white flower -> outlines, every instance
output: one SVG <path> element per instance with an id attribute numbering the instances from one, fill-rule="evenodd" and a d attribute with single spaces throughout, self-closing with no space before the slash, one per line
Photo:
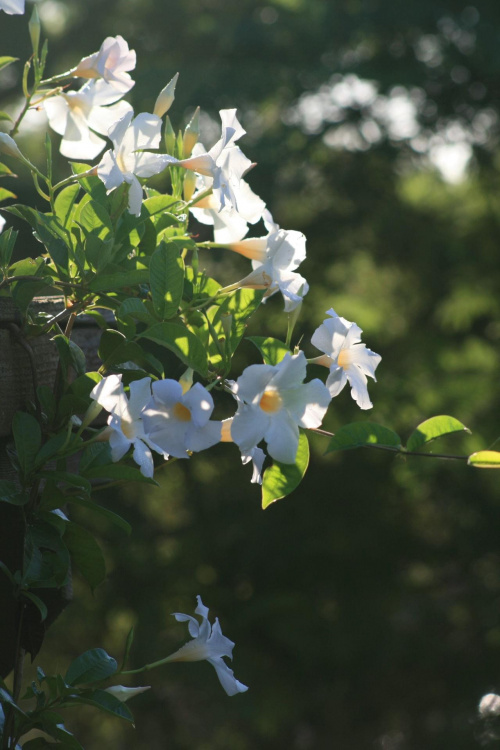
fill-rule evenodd
<path id="1" fill-rule="evenodd" d="M 247 453 L 241 453 L 241 459 L 243 466 L 251 462 L 252 462 L 253 473 L 250 482 L 262 485 L 263 479 L 262 470 L 266 455 L 263 450 L 257 447 L 255 447 Z M 223 420 L 221 424 L 221 442 L 234 442 L 231 433 L 231 427 L 234 418 L 233 417 Z"/>
<path id="2" fill-rule="evenodd" d="M 188 622 L 189 633 L 193 639 L 187 643 L 164 661 L 170 662 L 177 661 L 196 661 L 207 660 L 215 668 L 220 682 L 226 693 L 230 696 L 247 691 L 248 687 L 244 685 L 235 678 L 233 672 L 222 658 L 226 656 L 232 659 L 232 651 L 235 644 L 222 634 L 219 622 L 217 618 L 212 626 L 208 620 L 208 608 L 203 605 L 201 597 L 197 596 L 197 607 L 194 612 L 202 617 L 201 625 L 194 617 L 180 613 L 173 613 L 178 622 Z"/>
<path id="3" fill-rule="evenodd" d="M 132 115 L 132 107 L 126 102 L 117 100 L 123 95 L 118 91 L 105 86 L 100 86 L 100 82 L 90 81 L 77 91 L 70 91 L 45 100 L 44 105 L 50 125 L 54 131 L 63 136 L 60 147 L 60 152 L 65 156 L 72 159 L 93 159 L 102 151 L 106 144 L 105 140 L 96 135 L 94 131 L 103 135 L 107 134 L 112 125 L 129 113 Z"/>
<path id="4" fill-rule="evenodd" d="M 136 54 L 134 50 L 130 50 L 126 41 L 119 35 L 115 37 L 107 37 L 102 44 L 99 51 L 82 59 L 78 65 L 69 72 L 71 76 L 92 79 L 101 78 L 122 96 L 135 85 L 127 71 L 133 70 L 136 65 Z"/>
<path id="5" fill-rule="evenodd" d="M 125 702 L 137 695 L 149 690 L 151 686 L 133 687 L 127 687 L 120 685 L 115 685 L 117 686 L 112 686 L 105 689 L 105 692 L 108 692 L 122 702 Z"/>
<path id="6" fill-rule="evenodd" d="M 152 442 L 145 431 L 141 416 L 142 411 L 151 398 L 151 379 L 147 377 L 130 383 L 130 396 L 128 400 L 121 382 L 121 375 L 114 374 L 104 378 L 95 386 L 89 396 L 109 412 L 108 424 L 111 430 L 109 440 L 113 462 L 120 460 L 133 445 L 133 458 L 140 467 L 141 472 L 144 476 L 152 478 L 154 470 L 153 460 L 150 448 L 162 454 L 161 449 Z"/>
<path id="7" fill-rule="evenodd" d="M 171 379 L 155 381 L 152 386 L 153 396 L 144 410 L 143 418 L 146 431 L 150 439 L 166 454 L 179 458 L 189 458 L 189 453 L 201 451 L 218 443 L 221 437 L 221 422 L 209 421 L 214 407 L 212 396 L 201 384 L 196 383 L 184 393 L 181 383 Z"/>
<path id="8" fill-rule="evenodd" d="M 0 10 L 4 10 L 8 14 L 23 14 L 25 11 L 25 0 L 0 0 Z"/>
<path id="9" fill-rule="evenodd" d="M 162 171 L 166 166 L 168 158 L 163 155 L 150 153 L 142 150 L 149 148 L 158 148 L 161 140 L 161 120 L 157 115 L 146 113 L 140 113 L 132 122 L 133 113 L 131 110 L 109 130 L 108 134 L 115 148 L 106 152 L 97 168 L 98 175 L 105 185 L 108 193 L 126 181 L 130 185 L 128 211 L 139 217 L 141 210 L 143 192 L 142 187 L 137 177 L 149 177 Z"/>
<path id="10" fill-rule="evenodd" d="M 6 221 L 1 215 L 0 217 L 0 233 L 2 232 L 5 225 Z"/>
<path id="11" fill-rule="evenodd" d="M 220 110 L 222 125 L 222 136 L 210 150 L 180 161 L 173 157 L 169 157 L 169 162 L 194 171 L 212 179 L 212 188 L 218 211 L 227 206 L 238 211 L 241 178 L 254 165 L 234 143 L 246 132 L 242 127 L 236 117 L 236 109 Z"/>
<path id="12" fill-rule="evenodd" d="M 248 223 L 254 224 L 261 218 L 266 204 L 251 189 L 246 181 L 241 178 L 238 189 L 237 208 L 227 205 L 220 210 L 220 202 L 213 193 L 196 202 L 189 210 L 200 223 L 214 226 L 214 239 L 216 243 L 225 244 L 235 242 L 243 238 L 248 230 Z M 211 177 L 200 175 L 197 179 L 197 191 L 191 200 L 196 201 L 198 195 L 212 187 L 214 181 Z M 193 149 L 193 157 L 204 152 L 204 145 L 197 143 Z"/>
<path id="13" fill-rule="evenodd" d="M 277 365 L 252 365 L 246 368 L 233 387 L 233 391 L 239 403 L 231 428 L 231 435 L 243 454 L 250 455 L 261 440 L 266 439 L 269 454 L 277 461 L 290 464 L 295 462 L 299 439 L 299 426 L 305 428 L 318 428 L 331 400 L 330 392 L 318 378 L 303 385 L 306 374 L 306 359 L 303 351 L 295 355 L 286 354 L 283 360 Z"/>
<path id="14" fill-rule="evenodd" d="M 496 694 L 490 693 L 483 696 L 480 701 L 478 709 L 479 713 L 482 718 L 490 718 L 497 717 L 500 713 L 500 696 Z"/>
<path id="15" fill-rule="evenodd" d="M 291 312 L 301 303 L 304 295 L 308 292 L 309 286 L 305 278 L 294 271 L 306 257 L 306 238 L 302 233 L 294 230 L 283 230 L 273 222 L 270 213 L 266 210 L 264 214 L 269 233 L 266 237 L 244 239 L 237 242 L 228 243 L 226 247 L 252 260 L 253 271 L 238 283 L 239 286 L 258 288 L 267 288 L 265 299 L 280 290 L 284 299 L 284 308 L 286 312 Z"/>
<path id="16" fill-rule="evenodd" d="M 368 409 L 372 407 L 367 388 L 367 376 L 371 377 L 376 381 L 375 370 L 381 360 L 381 356 L 366 348 L 365 344 L 360 343 L 362 330 L 356 324 L 337 315 L 331 308 L 326 313 L 332 317 L 325 320 L 316 330 L 311 339 L 311 343 L 326 354 L 309 361 L 329 367 L 330 371 L 326 384 L 332 396 L 338 396 L 348 380 L 351 386 L 351 395 L 361 409 Z"/>

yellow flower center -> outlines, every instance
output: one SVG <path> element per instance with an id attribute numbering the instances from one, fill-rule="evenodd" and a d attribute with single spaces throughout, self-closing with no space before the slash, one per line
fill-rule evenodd
<path id="1" fill-rule="evenodd" d="M 173 409 L 173 414 L 175 418 L 182 422 L 186 422 L 191 421 L 191 413 L 189 409 L 181 403 L 177 402 Z"/>
<path id="2" fill-rule="evenodd" d="M 121 424 L 121 430 L 124 435 L 131 441 L 135 436 L 135 431 L 132 422 L 122 419 Z"/>
<path id="3" fill-rule="evenodd" d="M 267 413 L 275 413 L 281 409 L 283 403 L 280 395 L 278 391 L 274 389 L 266 389 L 260 400 L 259 405 L 262 410 Z"/>
<path id="4" fill-rule="evenodd" d="M 350 366 L 351 362 L 350 350 L 346 349 L 342 349 L 339 354 L 337 361 L 337 364 L 341 367 L 345 369 Z"/>

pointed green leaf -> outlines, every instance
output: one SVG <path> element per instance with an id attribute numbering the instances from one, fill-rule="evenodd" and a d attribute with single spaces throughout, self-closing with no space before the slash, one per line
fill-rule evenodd
<path id="1" fill-rule="evenodd" d="M 4 111 L 0 111 L 0 121 L 12 121 L 12 117 L 6 112 Z M 7 172 L 0 171 L 1 174 L 7 174 Z M 10 171 L 9 169 L 9 173 L 12 174 Z"/>
<path id="2" fill-rule="evenodd" d="M 41 445 L 41 431 L 40 426 L 34 417 L 24 412 L 17 412 L 13 418 L 12 428 L 19 462 L 22 473 L 26 476 L 33 470 L 37 453 L 40 449 Z"/>
<path id="3" fill-rule="evenodd" d="M 430 418 L 419 424 L 410 437 L 407 444 L 406 449 L 411 452 L 419 450 L 425 444 L 431 441 L 448 434 L 465 431 L 470 432 L 467 427 L 458 420 L 450 416 L 444 415 L 434 417 Z"/>
<path id="4" fill-rule="evenodd" d="M 275 365 L 279 363 L 290 350 L 285 343 L 277 339 L 267 337 L 247 337 L 247 339 L 253 343 L 261 353 L 265 364 Z"/>
<path id="5" fill-rule="evenodd" d="M 139 285 L 149 283 L 149 269 L 146 268 L 142 269 L 135 269 L 125 272 L 119 272 L 108 274 L 100 274 L 93 279 L 89 286 L 93 292 L 106 291 L 116 292 L 116 290 L 126 287 L 136 287 Z"/>
<path id="6" fill-rule="evenodd" d="M 32 593 L 33 592 L 23 591 L 21 595 L 28 599 L 36 606 L 40 613 L 41 619 L 42 622 L 46 620 L 48 615 L 47 607 L 43 601 L 37 596 Z"/>
<path id="7" fill-rule="evenodd" d="M 97 648 L 85 652 L 74 660 L 69 667 L 65 677 L 65 682 L 70 685 L 78 685 L 103 680 L 113 675 L 117 670 L 117 663 L 115 659 L 111 657 L 102 648 Z"/>
<path id="8" fill-rule="evenodd" d="M 395 448 L 401 448 L 401 441 L 398 435 L 390 429 L 374 423 L 368 422 L 358 422 L 343 426 L 338 430 L 332 438 L 327 448 L 326 453 L 337 450 L 343 450 L 372 445 L 378 445 Z"/>
<path id="9" fill-rule="evenodd" d="M 178 245 L 174 242 L 161 242 L 158 248 L 151 256 L 150 269 L 150 285 L 154 309 L 157 315 L 163 320 L 173 317 L 177 312 L 183 295 L 184 279 L 184 263 L 180 255 Z"/>
<path id="10" fill-rule="evenodd" d="M 303 478 L 307 469 L 309 462 L 309 446 L 307 437 L 304 433 L 300 433 L 299 444 L 295 464 L 285 464 L 275 461 L 272 466 L 266 469 L 263 476 L 262 493 L 262 508 L 265 509 L 274 502 L 288 495 L 299 485 Z"/>
<path id="11" fill-rule="evenodd" d="M 80 186 L 78 183 L 69 185 L 58 194 L 55 200 L 55 213 L 60 222 L 63 227 L 67 227 L 70 221 L 73 212 L 73 208 L 77 197 L 80 191 Z"/>
<path id="12" fill-rule="evenodd" d="M 183 325 L 176 323 L 163 322 L 155 325 L 140 334 L 141 336 L 156 342 L 164 346 L 170 350 L 186 365 L 199 372 L 202 376 L 206 376 L 208 372 L 207 355 L 204 347 L 201 341 Z"/>
<path id="13" fill-rule="evenodd" d="M 0 70 L 15 62 L 19 60 L 19 58 L 7 56 L 1 56 L 0 59 Z"/>
<path id="14" fill-rule="evenodd" d="M 151 478 L 145 477 L 140 470 L 133 467 L 126 466 L 122 464 L 110 464 L 105 466 L 92 466 L 83 472 L 87 479 L 103 478 L 113 480 L 136 481 L 153 485 L 158 486 L 158 482 Z"/>
<path id="15" fill-rule="evenodd" d="M 484 450 L 476 452 L 469 456 L 468 460 L 468 464 L 477 468 L 491 468 L 500 469 L 500 451 Z"/>
<path id="16" fill-rule="evenodd" d="M 13 192 L 8 190 L 4 188 L 0 188 L 0 202 L 2 202 L 9 199 L 16 199 L 17 197 Z"/>
<path id="17" fill-rule="evenodd" d="M 111 523 L 117 526 L 128 535 L 130 535 L 132 530 L 131 525 L 120 516 L 112 511 L 93 501 L 79 496 L 70 496 L 65 498 L 65 502 L 70 502 L 79 505 L 92 511 L 100 515 Z"/>
<path id="18" fill-rule="evenodd" d="M 92 534 L 84 528 L 70 521 L 66 526 L 64 536 L 64 540 L 70 552 L 72 559 L 93 591 L 106 578 L 106 569 L 105 562 L 102 551 Z"/>
<path id="19" fill-rule="evenodd" d="M 71 697 L 71 703 L 81 703 L 93 706 L 101 710 L 128 721 L 133 722 L 133 716 L 127 705 L 121 701 L 115 696 L 101 689 L 98 689 L 93 691 L 84 693 L 76 697 Z"/>

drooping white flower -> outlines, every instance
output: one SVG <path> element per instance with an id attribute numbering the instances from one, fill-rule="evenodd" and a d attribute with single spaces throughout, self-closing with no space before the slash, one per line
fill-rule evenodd
<path id="1" fill-rule="evenodd" d="M 112 687 L 105 688 L 105 692 L 108 692 L 122 702 L 125 702 L 137 695 L 149 690 L 151 686 L 133 687 L 126 687 L 121 685 L 111 686 Z"/>
<path id="2" fill-rule="evenodd" d="M 243 466 L 251 462 L 253 470 L 250 482 L 262 485 L 263 479 L 263 474 L 262 470 L 266 455 L 262 449 L 258 447 L 255 447 L 247 453 L 241 453 L 241 459 Z M 232 417 L 222 421 L 221 426 L 221 442 L 234 442 L 231 433 L 231 428 L 234 417 Z"/>
<path id="3" fill-rule="evenodd" d="M 239 191 L 242 177 L 254 165 L 234 143 L 246 132 L 242 127 L 236 117 L 236 109 L 220 110 L 222 125 L 222 132 L 220 140 L 207 152 L 200 153 L 183 160 L 179 160 L 169 156 L 170 163 L 189 169 L 212 179 L 212 190 L 217 202 L 217 211 L 228 206 L 238 211 L 239 199 Z"/>
<path id="4" fill-rule="evenodd" d="M 264 201 L 255 194 L 245 180 L 241 179 L 238 187 L 237 210 L 233 206 L 227 205 L 220 210 L 220 201 L 213 193 L 196 202 L 190 209 L 194 217 L 201 223 L 214 226 L 214 241 L 221 244 L 236 242 L 244 237 L 248 230 L 248 223 L 254 224 L 261 218 L 265 207 Z M 199 175 L 197 179 L 197 192 L 193 195 L 192 200 L 196 201 L 198 195 L 213 187 L 213 177 Z M 193 147 L 193 157 L 205 152 L 204 146 L 198 143 Z"/>
<path id="5" fill-rule="evenodd" d="M 220 441 L 221 435 L 221 423 L 210 419 L 214 406 L 212 395 L 198 382 L 185 391 L 180 383 L 172 379 L 165 379 L 154 382 L 152 386 L 153 396 L 144 410 L 143 419 L 148 436 L 166 454 L 179 458 L 189 458 L 190 452 L 196 452 L 207 449 Z"/>
<path id="6" fill-rule="evenodd" d="M 25 10 L 25 0 L 0 0 L 0 9 L 11 15 L 14 14 L 24 14 Z"/>
<path id="7" fill-rule="evenodd" d="M 285 312 L 292 312 L 302 301 L 303 297 L 309 291 L 309 286 L 305 278 L 294 271 L 306 257 L 306 238 L 302 233 L 295 230 L 284 230 L 274 223 L 267 208 L 264 212 L 265 222 L 269 232 L 266 237 L 244 239 L 236 242 L 227 243 L 225 247 L 252 260 L 253 271 L 236 285 L 241 286 L 267 289 L 264 299 L 279 291 L 283 294 Z"/>
<path id="8" fill-rule="evenodd" d="M 107 37 L 103 42 L 98 52 L 83 58 L 77 66 L 70 71 L 68 75 L 90 79 L 102 79 L 123 97 L 135 84 L 128 72 L 136 67 L 136 54 L 134 50 L 130 50 L 126 41 L 119 35 L 115 37 Z"/>
<path id="9" fill-rule="evenodd" d="M 134 112 L 130 111 L 111 128 L 108 134 L 113 143 L 113 150 L 108 150 L 103 156 L 97 168 L 98 175 L 105 185 L 108 193 L 126 181 L 130 185 L 128 211 L 139 217 L 141 210 L 143 190 L 137 177 L 149 177 L 162 171 L 168 162 L 168 158 L 161 154 L 150 153 L 142 149 L 158 148 L 161 140 L 161 119 L 154 114 L 144 113 L 138 114 L 132 122 Z"/>
<path id="10" fill-rule="evenodd" d="M 368 394 L 367 383 L 367 376 L 372 377 L 376 382 L 375 371 L 381 360 L 381 356 L 366 348 L 365 344 L 360 343 L 362 330 L 356 324 L 337 315 L 334 310 L 330 309 L 326 313 L 332 317 L 325 320 L 316 330 L 311 339 L 312 344 L 326 354 L 309 361 L 329 367 L 330 371 L 326 384 L 332 396 L 337 396 L 349 380 L 351 387 L 351 395 L 361 409 L 368 409 L 373 407 Z"/>
<path id="11" fill-rule="evenodd" d="M 233 672 L 222 658 L 227 656 L 232 660 L 232 651 L 235 644 L 222 634 L 218 618 L 212 626 L 208 619 L 208 608 L 204 606 L 200 596 L 197 596 L 197 607 L 194 614 L 200 615 L 202 619 L 201 624 L 192 616 L 180 613 L 172 614 L 178 622 L 188 622 L 188 630 L 193 640 L 189 641 L 164 661 L 166 662 L 183 661 L 196 661 L 207 660 L 215 669 L 220 682 L 226 693 L 230 696 L 247 691 L 248 687 L 236 680 Z"/>
<path id="12" fill-rule="evenodd" d="M 147 377 L 130 383 L 130 395 L 127 399 L 121 380 L 122 375 L 112 374 L 102 379 L 90 393 L 91 398 L 109 412 L 108 424 L 111 431 L 109 440 L 113 462 L 120 460 L 133 445 L 133 458 L 139 466 L 142 474 L 150 479 L 153 475 L 154 467 L 151 448 L 157 452 L 162 453 L 161 449 L 155 445 L 145 431 L 141 416 L 146 404 L 151 400 L 151 379 Z"/>
<path id="13" fill-rule="evenodd" d="M 106 135 L 111 127 L 128 113 L 132 116 L 132 106 L 124 101 L 117 101 L 123 94 L 106 86 L 100 86 L 98 81 L 88 81 L 79 91 L 70 91 L 45 100 L 43 104 L 46 111 L 49 123 L 53 130 L 63 136 L 60 147 L 60 152 L 65 156 L 72 159 L 93 159 L 102 151 L 106 144 L 105 140 L 96 134 Z"/>
<path id="14" fill-rule="evenodd" d="M 269 454 L 277 461 L 290 464 L 295 462 L 299 439 L 299 427 L 308 428 L 318 428 L 331 400 L 330 392 L 318 378 L 303 384 L 306 373 L 306 359 L 303 351 L 295 355 L 286 354 L 283 360 L 277 365 L 252 365 L 246 368 L 233 386 L 233 392 L 238 401 L 238 408 L 231 427 L 231 435 L 243 454 L 250 455 L 262 439 L 266 441 Z"/>

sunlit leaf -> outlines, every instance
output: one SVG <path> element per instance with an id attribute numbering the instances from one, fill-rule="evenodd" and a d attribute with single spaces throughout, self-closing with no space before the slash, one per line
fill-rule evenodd
<path id="1" fill-rule="evenodd" d="M 266 469 L 263 476 L 262 493 L 262 508 L 265 509 L 274 502 L 288 495 L 299 485 L 303 478 L 307 469 L 309 462 L 309 447 L 308 440 L 305 434 L 301 433 L 299 440 L 296 462 L 293 464 L 285 464 L 275 461 L 272 466 Z"/>
<path id="2" fill-rule="evenodd" d="M 425 444 L 429 442 L 445 435 L 457 432 L 469 431 L 467 427 L 458 420 L 453 417 L 445 415 L 440 415 L 426 420 L 420 424 L 418 426 L 411 435 L 407 443 L 406 449 L 413 452 L 418 450 Z"/>
<path id="3" fill-rule="evenodd" d="M 377 445 L 395 448 L 401 448 L 401 440 L 399 436 L 389 428 L 370 422 L 356 422 L 341 427 L 335 434 L 330 441 L 326 450 L 326 453 L 337 450 L 343 450 L 372 445 Z"/>
<path id="4" fill-rule="evenodd" d="M 491 468 L 500 469 L 500 451 L 486 450 L 476 452 L 469 456 L 468 460 L 468 464 L 477 468 Z"/>

